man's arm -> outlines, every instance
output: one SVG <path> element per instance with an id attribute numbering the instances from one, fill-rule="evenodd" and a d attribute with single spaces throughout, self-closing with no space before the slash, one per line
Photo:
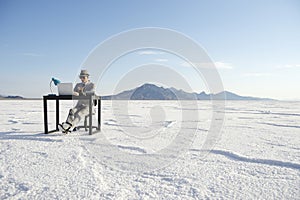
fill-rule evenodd
<path id="1" fill-rule="evenodd" d="M 80 90 L 81 86 L 80 88 L 80 83 L 77 83 L 74 88 L 73 91 L 73 95 L 78 96 L 80 95 Z"/>
<path id="2" fill-rule="evenodd" d="M 78 95 L 76 96 L 81 95 L 86 96 L 88 94 L 94 94 L 95 92 L 95 87 L 94 83 L 90 83 L 84 86 L 81 84 L 79 83 L 75 86 L 74 91 L 74 95 Z"/>
<path id="3" fill-rule="evenodd" d="M 89 84 L 85 86 L 83 93 L 83 95 L 90 94 L 94 94 L 95 92 L 95 87 L 94 83 L 90 82 Z"/>

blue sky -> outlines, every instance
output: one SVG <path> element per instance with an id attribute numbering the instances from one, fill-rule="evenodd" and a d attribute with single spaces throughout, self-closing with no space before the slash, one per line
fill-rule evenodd
<path id="1" fill-rule="evenodd" d="M 111 36 L 130 29 L 146 27 L 161 27 L 175 30 L 187 35 L 200 44 L 216 64 L 222 79 L 225 89 L 242 95 L 266 97 L 281 99 L 300 99 L 299 87 L 300 83 L 300 41 L 299 37 L 300 27 L 300 1 L 294 0 L 280 0 L 248 1 L 244 0 L 180 1 L 175 0 L 155 1 L 138 0 L 124 1 L 62 1 L 0 0 L 0 63 L 3 83 L 0 89 L 0 94 L 11 95 L 21 95 L 27 97 L 40 97 L 45 94 L 49 93 L 49 82 L 51 77 L 57 77 L 65 82 L 72 82 L 77 75 L 82 63 L 93 48 Z M 159 63 L 172 64 L 170 60 L 172 56 L 158 54 L 150 57 Z M 209 93 L 201 81 L 193 82 L 192 88 L 197 92 L 204 90 Z M 99 94 L 108 94 L 112 89 L 112 85 L 102 83 Z M 117 66 L 112 74 L 119 72 Z M 150 59 L 145 55 L 139 59 Z M 132 86 L 124 84 L 124 88 Z M 117 78 L 113 75 L 110 79 Z"/>

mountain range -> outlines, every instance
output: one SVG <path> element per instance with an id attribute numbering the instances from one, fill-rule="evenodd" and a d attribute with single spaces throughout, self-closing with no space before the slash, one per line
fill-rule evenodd
<path id="1" fill-rule="evenodd" d="M 9 95 L 11 96 L 6 96 L 0 95 L 0 100 L 3 99 L 25 99 L 21 96 L 13 96 Z"/>
<path id="2" fill-rule="evenodd" d="M 197 93 L 193 92 L 193 93 L 186 92 L 182 90 L 179 90 L 175 88 L 169 88 L 159 87 L 153 84 L 146 83 L 134 89 L 128 90 L 115 95 L 104 96 L 100 97 L 104 100 L 111 100 L 109 99 L 118 100 L 209 100 L 213 99 L 218 100 L 225 100 L 223 99 L 230 100 L 274 100 L 267 98 L 262 98 L 246 96 L 242 96 L 226 91 L 214 94 L 206 94 L 205 92 Z"/>
<path id="3" fill-rule="evenodd" d="M 134 89 L 124 91 L 118 94 L 114 95 L 102 96 L 101 99 L 104 100 L 112 100 L 110 99 L 117 100 L 209 100 L 213 99 L 218 100 L 247 100 L 245 101 L 254 100 L 275 100 L 268 98 L 262 98 L 246 96 L 241 96 L 234 93 L 228 91 L 224 91 L 219 93 L 213 94 L 212 93 L 208 94 L 204 92 L 198 93 L 193 92 L 193 93 L 186 92 L 180 89 L 180 90 L 172 87 L 170 88 L 159 87 L 153 84 L 146 83 Z M 0 99 L 28 99 L 21 96 L 6 96 L 0 95 Z M 33 99 L 41 99 L 39 98 L 30 98 Z"/>

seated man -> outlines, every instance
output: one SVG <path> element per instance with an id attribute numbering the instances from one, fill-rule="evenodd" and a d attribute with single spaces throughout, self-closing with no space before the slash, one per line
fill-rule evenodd
<path id="1" fill-rule="evenodd" d="M 73 109 L 70 109 L 69 114 L 66 121 L 59 125 L 60 130 L 65 133 L 71 132 L 76 126 L 80 121 L 83 118 L 89 113 L 89 105 L 88 107 L 89 100 L 78 100 L 77 104 L 76 105 Z M 81 72 L 79 76 L 82 82 L 81 83 L 77 83 L 75 87 L 74 88 L 74 95 L 79 96 L 83 95 L 92 94 L 94 93 L 95 89 L 94 83 L 90 82 L 88 78 L 89 78 L 89 74 L 88 74 L 87 70 L 81 70 Z"/>

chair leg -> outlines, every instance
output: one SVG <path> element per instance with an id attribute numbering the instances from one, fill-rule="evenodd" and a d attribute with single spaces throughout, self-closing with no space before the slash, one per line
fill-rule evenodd
<path id="1" fill-rule="evenodd" d="M 87 120 L 88 116 L 85 116 L 84 123 L 85 131 L 87 131 Z"/>
<path id="2" fill-rule="evenodd" d="M 89 119 L 89 115 L 86 115 L 84 119 L 84 125 L 85 131 L 88 131 L 90 126 L 89 120 L 87 119 Z M 91 126 L 93 129 L 92 123 Z M 94 115 L 93 113 L 92 115 Z"/>

